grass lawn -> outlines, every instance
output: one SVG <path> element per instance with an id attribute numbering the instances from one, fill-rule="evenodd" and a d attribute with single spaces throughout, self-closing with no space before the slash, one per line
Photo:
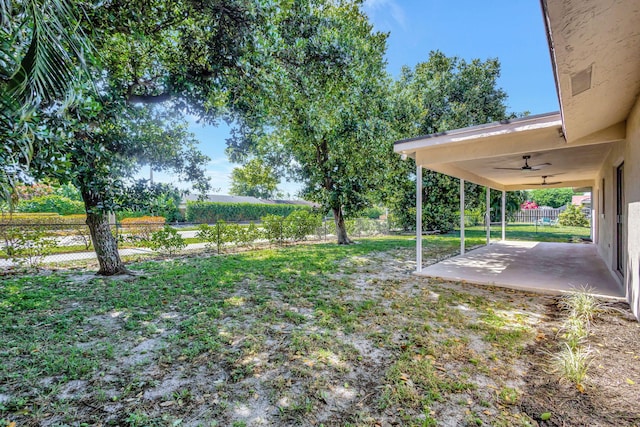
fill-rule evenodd
<path id="1" fill-rule="evenodd" d="M 567 242 L 575 239 L 586 238 L 590 238 L 590 227 L 548 226 L 538 226 L 530 224 L 508 224 L 506 228 L 506 240 L 521 240 L 551 242 Z M 486 239 L 486 232 L 483 226 L 465 227 L 465 237 Z M 491 227 L 491 239 L 501 239 L 501 228 L 499 225 Z M 457 234 L 459 237 L 459 230 Z"/>
<path id="2" fill-rule="evenodd" d="M 610 377 L 585 385 L 593 411 L 584 412 L 578 402 L 582 395 L 571 383 L 551 394 L 572 400 L 572 405 L 551 404 L 535 390 L 549 391 L 562 382 L 542 368 L 531 377 L 534 366 L 542 366 L 557 346 L 560 313 L 549 318 L 546 314 L 556 306 L 556 299 L 547 296 L 429 280 L 412 275 L 414 242 L 409 236 L 363 239 L 356 245 L 312 244 L 226 255 L 141 262 L 130 266 L 138 275 L 119 278 L 100 278 L 80 272 L 56 272 L 49 274 L 3 278 L 0 284 L 0 426 L 15 425 L 234 426 L 334 426 L 537 425 L 550 410 L 554 419 L 574 425 L 628 425 L 640 422 L 636 401 L 625 394 L 616 401 L 616 390 L 608 388 Z M 453 254 L 460 244 L 454 235 L 424 237 L 425 259 L 436 260 Z M 617 334 L 630 329 L 629 342 L 637 343 L 637 324 L 620 310 L 608 315 L 603 324 L 615 323 Z M 640 371 L 615 372 L 628 380 L 625 390 L 637 397 Z M 606 350 L 611 331 L 602 334 L 603 353 L 593 363 L 605 364 L 613 358 Z M 624 370 L 638 364 L 630 360 L 616 360 Z M 470 242 L 483 240 L 472 235 Z"/>

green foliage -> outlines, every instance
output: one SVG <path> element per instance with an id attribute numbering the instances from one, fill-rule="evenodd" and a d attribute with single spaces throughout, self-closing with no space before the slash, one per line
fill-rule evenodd
<path id="1" fill-rule="evenodd" d="M 360 216 L 372 219 L 377 219 L 385 213 L 384 210 L 378 207 L 369 207 L 371 208 L 367 208 L 362 211 Z"/>
<path id="2" fill-rule="evenodd" d="M 283 227 L 284 221 L 284 217 L 279 215 L 274 215 L 270 214 L 265 216 L 261 218 L 262 222 L 262 226 L 264 233 L 264 237 L 272 243 L 282 243 L 285 238 Z"/>
<path id="3" fill-rule="evenodd" d="M 388 80 L 385 70 L 384 57 L 387 35 L 375 32 L 356 2 L 335 2 L 327 0 L 310 0 L 281 3 L 272 18 L 273 28 L 263 41 L 271 50 L 269 77 L 262 82 L 267 94 L 258 102 L 253 99 L 246 101 L 255 120 L 248 123 L 253 132 L 243 141 L 230 141 L 229 152 L 233 157 L 242 157 L 247 151 L 255 153 L 281 172 L 293 175 L 306 185 L 302 192 L 306 198 L 321 204 L 327 210 L 332 209 L 341 228 L 343 217 L 357 213 L 370 203 L 368 196 L 377 186 L 381 178 L 383 153 L 386 149 L 384 142 L 388 140 L 387 123 L 384 118 Z M 350 243 L 344 233 L 337 236 L 340 243 Z M 246 91 L 247 95 L 254 97 L 253 91 Z"/>
<path id="4" fill-rule="evenodd" d="M 124 193 L 117 198 L 118 204 L 127 208 L 117 214 L 119 218 L 142 216 L 162 216 L 169 222 L 174 222 L 184 220 L 178 208 L 183 192 L 168 184 L 160 183 L 151 183 L 144 179 L 136 181 L 133 185 L 126 187 Z"/>
<path id="5" fill-rule="evenodd" d="M 231 174 L 231 180 L 230 195 L 248 196 L 266 199 L 270 199 L 274 197 L 277 191 L 278 179 L 275 175 L 272 168 L 267 165 L 260 159 L 252 159 L 241 167 L 234 168 Z"/>
<path id="6" fill-rule="evenodd" d="M 41 124 L 42 108 L 63 97 L 74 81 L 78 70 L 83 69 L 85 55 L 89 55 L 91 48 L 79 26 L 81 15 L 76 8 L 75 3 L 67 0 L 28 0 L 22 1 L 2 0 L 0 4 L 0 58 L 0 139 L 4 146 L 0 153 L 0 202 L 13 202 L 14 189 L 22 181 L 28 180 L 27 171 L 33 154 L 34 144 L 49 143 L 50 130 Z"/>
<path id="7" fill-rule="evenodd" d="M 152 249 L 172 255 L 185 248 L 187 244 L 177 230 L 165 224 L 164 229 L 153 232 L 147 245 Z"/>
<path id="8" fill-rule="evenodd" d="M 344 221 L 345 222 L 347 230 L 350 235 L 361 237 L 362 236 L 368 236 L 383 235 L 388 233 L 388 222 L 369 218 L 357 218 Z"/>
<path id="9" fill-rule="evenodd" d="M 484 223 L 484 211 L 480 208 L 476 208 L 472 209 L 465 209 L 465 226 L 476 226 L 480 225 Z"/>
<path id="10" fill-rule="evenodd" d="M 559 224 L 564 226 L 585 227 L 589 227 L 589 221 L 582 211 L 580 207 L 575 205 L 569 204 L 564 211 L 558 215 L 558 220 Z"/>
<path id="11" fill-rule="evenodd" d="M 547 189 L 538 189 L 530 191 L 530 199 L 534 201 L 540 206 L 549 206 L 554 208 L 558 208 L 571 203 L 572 197 L 574 193 L 571 188 L 549 188 Z"/>
<path id="12" fill-rule="evenodd" d="M 286 216 L 296 210 L 310 210 L 311 208 L 305 205 L 281 204 L 261 204 L 239 203 L 222 203 L 198 201 L 192 202 L 187 202 L 186 213 L 186 221 L 193 222 L 213 223 L 220 220 L 229 221 L 252 221 L 259 220 L 266 215 L 277 215 Z"/>
<path id="13" fill-rule="evenodd" d="M 55 239 L 47 236 L 47 229 L 43 226 L 32 225 L 27 227 L 0 227 L 0 253 L 2 256 L 10 259 L 18 265 L 36 269 L 40 266 L 45 256 L 49 255 L 55 247 L 56 243 Z"/>
<path id="14" fill-rule="evenodd" d="M 499 60 L 495 59 L 466 61 L 457 57 L 447 57 L 441 51 L 430 52 L 428 61 L 417 64 L 414 69 L 404 67 L 399 78 L 394 84 L 390 105 L 394 128 L 394 140 L 447 131 L 458 128 L 501 120 L 507 118 L 505 102 L 507 93 L 497 87 L 500 70 Z M 412 159 L 402 162 L 389 146 L 387 176 L 379 190 L 378 198 L 389 207 L 400 225 L 407 230 L 415 227 L 415 163 Z M 429 229 L 450 230 L 458 222 L 459 200 L 459 180 L 428 170 L 423 173 L 424 228 Z M 466 209 L 474 209 L 483 201 L 483 189 L 472 184 L 466 183 Z"/>
<path id="15" fill-rule="evenodd" d="M 307 236 L 316 234 L 317 229 L 322 226 L 322 219 L 320 215 L 312 213 L 306 210 L 297 210 L 290 213 L 283 221 L 283 233 L 285 238 L 294 241 L 299 241 L 306 240 Z"/>
<path id="16" fill-rule="evenodd" d="M 54 187 L 54 192 L 56 195 L 65 197 L 70 199 L 74 201 L 82 201 L 82 196 L 77 188 L 73 184 L 68 183 L 57 186 Z"/>
<path id="17" fill-rule="evenodd" d="M 45 195 L 47 196 L 35 197 L 29 200 L 20 201 L 16 207 L 17 212 L 34 213 L 53 212 L 61 215 L 82 214 L 85 212 L 84 202 L 73 200 L 64 196 L 54 195 Z"/>
<path id="18" fill-rule="evenodd" d="M 246 246 L 262 238 L 262 232 L 253 222 L 246 226 L 239 224 L 227 223 L 222 220 L 213 225 L 201 224 L 198 228 L 199 230 L 196 237 L 205 242 L 206 248 L 210 250 L 215 247 L 219 253 L 225 244 L 234 244 L 238 246 Z"/>

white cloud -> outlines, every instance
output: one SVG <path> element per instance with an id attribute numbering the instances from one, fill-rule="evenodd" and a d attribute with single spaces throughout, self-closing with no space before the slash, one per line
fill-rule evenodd
<path id="1" fill-rule="evenodd" d="M 208 163 L 208 166 L 227 166 L 227 169 L 231 170 L 236 166 L 232 164 L 231 164 L 226 156 L 222 157 L 219 157 L 211 159 Z"/>
<path id="2" fill-rule="evenodd" d="M 406 14 L 400 5 L 394 0 L 366 0 L 363 5 L 364 10 L 368 15 L 375 26 L 387 31 L 392 29 L 394 23 L 404 29 L 406 29 Z M 389 19 L 390 16 L 393 21 L 393 24 Z"/>

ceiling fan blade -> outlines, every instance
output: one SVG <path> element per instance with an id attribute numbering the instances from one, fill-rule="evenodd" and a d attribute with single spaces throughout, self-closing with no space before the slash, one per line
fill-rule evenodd
<path id="1" fill-rule="evenodd" d="M 492 169 L 503 170 L 513 170 L 518 171 L 523 170 L 523 169 L 519 167 L 515 168 L 500 167 L 496 167 Z M 524 170 L 526 170 L 525 168 Z"/>
<path id="2" fill-rule="evenodd" d="M 536 170 L 541 169 L 545 167 L 553 165 L 550 163 L 540 163 L 542 164 L 535 165 L 531 165 L 532 170 Z"/>
<path id="3" fill-rule="evenodd" d="M 526 183 L 522 185 L 540 186 L 544 186 L 560 184 L 563 182 L 545 182 L 541 183 L 540 182 L 536 183 Z"/>

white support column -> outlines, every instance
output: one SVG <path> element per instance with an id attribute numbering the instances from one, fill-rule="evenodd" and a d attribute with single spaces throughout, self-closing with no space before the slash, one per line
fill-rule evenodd
<path id="1" fill-rule="evenodd" d="M 506 237 L 506 191 L 502 190 L 501 207 L 501 221 L 502 233 L 501 240 L 504 241 Z"/>
<path id="2" fill-rule="evenodd" d="M 486 225 L 486 244 L 489 245 L 490 243 L 490 218 L 491 220 L 490 213 L 490 187 L 486 186 L 486 215 L 485 219 Z"/>
<path id="3" fill-rule="evenodd" d="M 460 253 L 462 256 L 465 252 L 465 181 L 462 179 L 460 179 Z"/>
<path id="4" fill-rule="evenodd" d="M 422 272 L 422 192 L 423 188 L 422 171 L 422 166 L 417 164 L 416 173 L 416 272 Z"/>

